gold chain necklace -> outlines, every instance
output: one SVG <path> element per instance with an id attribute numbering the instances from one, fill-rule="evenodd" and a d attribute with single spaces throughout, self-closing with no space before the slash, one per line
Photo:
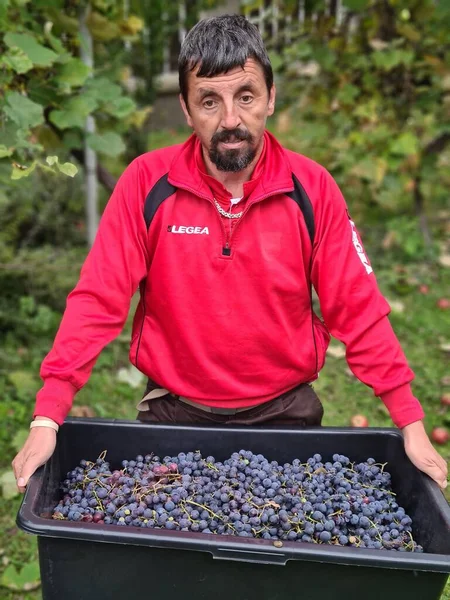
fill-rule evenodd
<path id="1" fill-rule="evenodd" d="M 214 197 L 214 202 L 217 209 L 220 214 L 227 218 L 232 219 L 237 219 L 241 217 L 243 213 L 243 211 L 242 211 L 238 213 L 231 213 L 227 212 L 223 209 L 215 198 Z"/>

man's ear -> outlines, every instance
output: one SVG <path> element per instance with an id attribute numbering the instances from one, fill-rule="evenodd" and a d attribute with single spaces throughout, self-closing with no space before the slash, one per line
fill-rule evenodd
<path id="1" fill-rule="evenodd" d="M 180 92 L 179 97 L 180 103 L 186 119 L 188 126 L 193 127 L 193 123 L 191 117 L 189 113 L 189 110 L 187 106 L 181 93 Z"/>
<path id="2" fill-rule="evenodd" d="M 268 116 L 269 116 L 273 115 L 275 108 L 276 93 L 276 89 L 275 84 L 273 84 L 271 90 L 270 89 L 268 108 Z"/>

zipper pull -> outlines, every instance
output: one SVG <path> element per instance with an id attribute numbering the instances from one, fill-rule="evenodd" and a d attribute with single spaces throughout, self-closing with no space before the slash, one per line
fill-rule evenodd
<path id="1" fill-rule="evenodd" d="M 231 249 L 229 248 L 229 244 L 227 240 L 225 247 L 222 250 L 222 255 L 225 256 L 230 256 L 231 254 Z"/>

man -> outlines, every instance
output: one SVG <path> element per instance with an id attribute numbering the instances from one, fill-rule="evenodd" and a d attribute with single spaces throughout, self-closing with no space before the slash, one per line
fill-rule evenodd
<path id="1" fill-rule="evenodd" d="M 188 33 L 179 58 L 181 105 L 193 134 L 184 144 L 141 155 L 124 171 L 104 212 L 94 245 L 83 267 L 78 284 L 68 297 L 67 307 L 52 349 L 40 368 L 44 384 L 38 394 L 29 438 L 12 463 L 19 488 L 23 492 L 30 476 L 55 451 L 56 431 L 70 410 L 75 394 L 87 381 L 101 350 L 119 334 L 127 318 L 131 298 L 139 285 L 141 298 L 133 323 L 129 360 L 149 378 L 147 388 L 139 407 L 139 420 L 187 423 L 321 425 L 323 408 L 311 386 L 323 365 L 331 333 L 345 344 L 348 364 L 355 375 L 382 398 L 394 422 L 404 433 L 406 452 L 413 463 L 445 488 L 448 466 L 431 445 L 423 425 L 424 412 L 409 387 L 413 374 L 388 321 L 389 306 L 379 291 L 374 274 L 339 189 L 327 170 L 312 161 L 285 149 L 265 129 L 267 117 L 274 113 L 275 91 L 271 66 L 257 29 L 241 16 L 225 16 L 201 21 Z M 311 284 L 318 293 L 324 322 L 312 311 Z"/>

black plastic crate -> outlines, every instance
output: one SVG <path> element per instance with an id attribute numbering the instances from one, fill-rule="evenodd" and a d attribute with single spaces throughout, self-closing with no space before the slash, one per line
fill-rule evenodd
<path id="1" fill-rule="evenodd" d="M 38 535 L 43 600 L 122 600 L 127 597 L 161 597 L 180 600 L 229 600 L 230 596 L 237 600 L 284 600 L 295 598 L 306 600 L 377 600 L 381 597 L 399 600 L 432 600 L 440 598 L 450 571 L 450 508 L 438 486 L 411 464 L 404 451 L 402 434 L 396 429 L 353 429 L 324 427 L 303 429 L 275 428 L 232 428 L 153 425 L 131 421 L 71 418 L 60 429 L 56 451 L 51 460 L 31 478 L 17 517 L 17 525 L 26 532 Z M 270 541 L 219 535 L 52 520 L 51 513 L 59 498 L 58 482 L 83 458 L 93 460 L 104 450 L 112 467 L 119 467 L 122 459 L 152 452 L 161 456 L 192 450 L 223 460 L 241 448 L 264 454 L 270 460 L 285 462 L 297 458 L 304 460 L 318 451 L 328 461 L 334 453 L 344 454 L 358 462 L 373 456 L 378 462 L 386 462 L 399 503 L 413 519 L 413 536 L 424 549 L 424 553 L 398 552 L 285 541 L 280 549 Z"/>

